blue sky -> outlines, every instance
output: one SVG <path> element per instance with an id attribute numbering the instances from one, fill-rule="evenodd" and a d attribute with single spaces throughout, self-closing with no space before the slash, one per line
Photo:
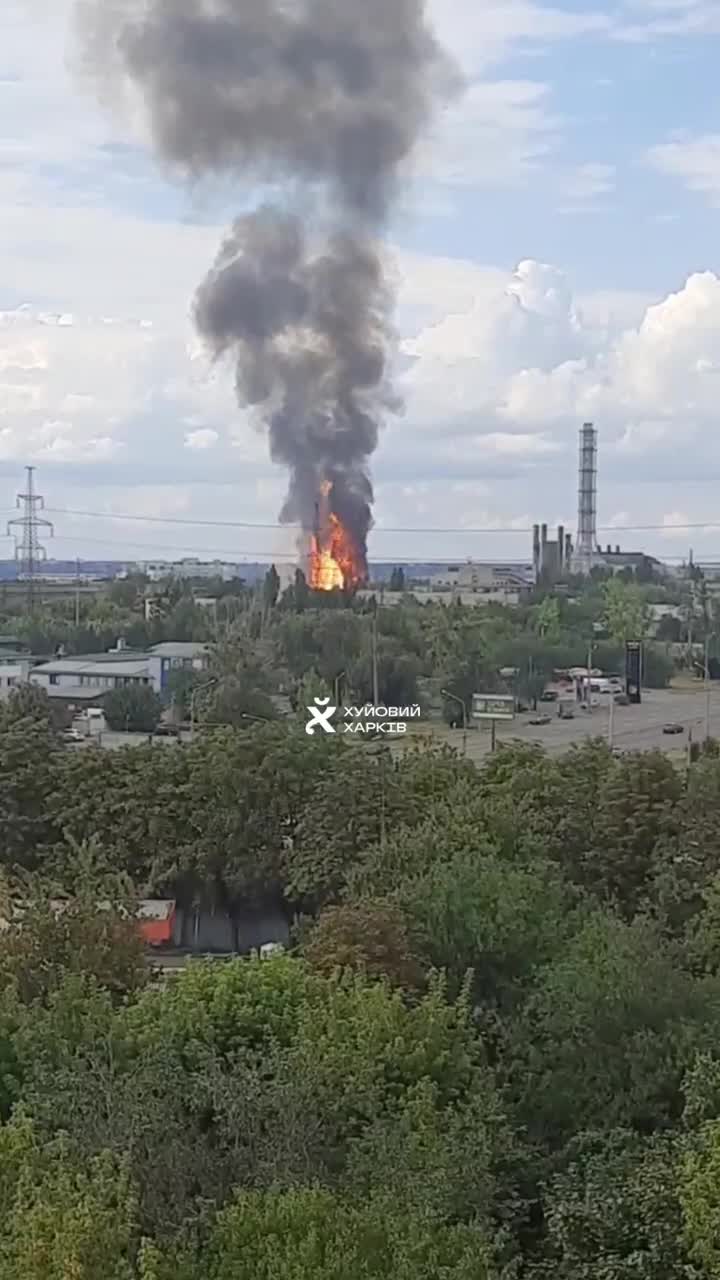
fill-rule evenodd
<path id="1" fill-rule="evenodd" d="M 720 556 L 720 529 L 687 527 L 716 521 L 720 454 L 716 419 L 720 366 L 720 109 L 715 85 L 720 35 L 720 0 L 645 0 L 545 5 L 528 1 L 430 0 L 438 35 L 463 63 L 467 87 L 419 148 L 387 236 L 398 289 L 398 381 L 406 403 L 404 416 L 387 424 L 374 465 L 377 528 L 370 549 L 377 558 L 527 555 L 525 533 L 397 534 L 397 528 L 524 529 L 535 520 L 574 525 L 577 428 L 588 416 L 600 432 L 599 514 L 602 525 L 664 525 L 657 531 L 602 536 L 678 558 L 690 547 Z M 94 91 L 75 73 L 71 0 L 6 0 L 0 61 L 0 481 L 0 510 L 12 506 L 23 464 L 34 462 L 56 525 L 58 554 L 156 555 L 194 549 L 293 557 L 288 533 L 142 523 L 141 516 L 273 524 L 282 501 L 286 477 L 268 461 L 263 434 L 234 406 L 230 369 L 210 367 L 191 330 L 191 299 L 233 214 L 260 194 L 225 183 L 188 191 L 160 174 L 135 117 L 99 106 Z"/>

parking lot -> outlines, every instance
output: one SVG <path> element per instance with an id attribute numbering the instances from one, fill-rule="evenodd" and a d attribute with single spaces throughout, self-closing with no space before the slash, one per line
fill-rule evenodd
<path id="1" fill-rule="evenodd" d="M 627 751 L 659 749 L 675 756 L 687 750 L 689 730 L 694 740 L 702 740 L 705 734 L 705 694 L 701 684 L 696 689 L 644 690 L 640 706 L 614 706 L 612 742 L 615 747 Z M 540 705 L 538 713 L 522 713 L 511 722 L 496 724 L 497 744 L 512 739 L 541 745 L 551 754 L 559 754 L 588 737 L 609 737 L 609 712 L 607 704 L 587 712 L 578 708 L 572 720 L 559 720 L 555 704 Z M 471 759 L 481 760 L 490 750 L 491 736 L 489 723 L 477 722 L 467 732 L 467 756 Z M 416 727 L 418 733 L 429 730 L 435 740 L 442 740 L 463 752 L 463 735 L 461 730 L 447 730 L 438 725 Z M 720 737 L 720 687 L 711 686 L 710 713 L 710 735 Z M 550 724 L 534 727 L 529 722 L 533 715 L 545 712 L 550 718 Z M 683 725 L 683 735 L 665 735 L 662 727 L 669 723 Z"/>

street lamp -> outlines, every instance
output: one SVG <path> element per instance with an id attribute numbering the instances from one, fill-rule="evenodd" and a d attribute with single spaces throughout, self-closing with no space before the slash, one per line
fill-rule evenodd
<path id="1" fill-rule="evenodd" d="M 448 691 L 443 689 L 441 695 L 459 704 L 462 710 L 463 742 L 463 754 L 467 755 L 467 712 L 465 702 L 459 697 Z"/>
<path id="2" fill-rule="evenodd" d="M 219 681 L 219 677 L 214 677 L 209 680 L 201 684 L 191 691 L 190 700 L 190 739 L 193 740 L 194 736 L 195 714 L 195 700 L 198 694 L 216 685 Z"/>

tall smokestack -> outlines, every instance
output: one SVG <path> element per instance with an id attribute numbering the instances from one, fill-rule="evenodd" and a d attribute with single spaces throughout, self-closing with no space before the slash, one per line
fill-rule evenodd
<path id="1" fill-rule="evenodd" d="M 593 565 L 597 543 L 596 514 L 597 440 L 597 433 L 592 423 L 585 423 L 580 431 L 579 454 L 578 513 L 577 541 L 575 555 L 575 567 L 578 572 L 589 573 Z"/>
<path id="2" fill-rule="evenodd" d="M 540 530 L 539 524 L 533 524 L 533 563 L 536 579 L 539 577 L 541 566 Z"/>
<path id="3" fill-rule="evenodd" d="M 558 571 L 561 576 L 564 568 L 565 534 L 564 525 L 559 525 L 557 532 L 558 562 Z"/>
<path id="4" fill-rule="evenodd" d="M 393 206 L 408 159 L 431 118 L 436 101 L 457 87 L 457 78 L 425 22 L 425 0 L 129 0 L 78 0 L 79 24 L 90 68 L 104 89 L 114 82 L 138 91 L 152 140 L 162 164 L 189 179 L 230 175 L 245 194 L 254 185 L 281 189 L 278 207 L 264 205 L 237 218 L 195 300 L 195 323 L 214 355 L 233 359 L 238 401 L 268 430 L 271 459 L 289 469 L 289 489 L 280 519 L 312 532 L 318 491 L 328 482 L 331 508 L 358 553 L 358 579 L 364 574 L 373 495 L 368 466 L 386 415 L 401 408 L 387 373 L 393 342 L 393 294 L 378 241 Z"/>

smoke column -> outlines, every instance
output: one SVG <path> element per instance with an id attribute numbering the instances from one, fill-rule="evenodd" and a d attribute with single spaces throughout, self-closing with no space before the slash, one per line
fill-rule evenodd
<path id="1" fill-rule="evenodd" d="M 268 428 L 271 456 L 290 470 L 289 492 L 280 518 L 312 530 L 320 486 L 330 481 L 332 509 L 351 532 L 364 567 L 373 493 L 367 467 L 385 415 L 400 408 L 389 382 L 393 300 L 378 243 L 406 162 L 439 94 L 451 89 L 454 74 L 425 22 L 424 0 L 84 0 L 79 13 L 87 61 L 98 81 L 137 88 L 157 154 L 170 169 L 191 180 L 210 174 L 232 174 L 245 183 L 273 183 L 281 195 L 276 207 L 266 204 L 235 222 L 195 300 L 195 321 L 214 353 L 235 360 L 238 403 L 253 408 Z"/>

